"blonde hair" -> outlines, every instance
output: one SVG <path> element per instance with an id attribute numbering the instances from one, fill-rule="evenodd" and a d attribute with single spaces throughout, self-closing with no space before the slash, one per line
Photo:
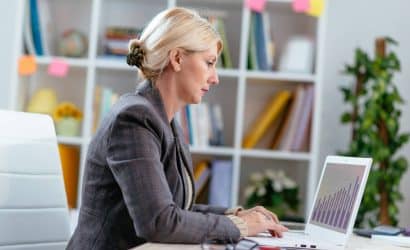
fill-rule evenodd
<path id="1" fill-rule="evenodd" d="M 127 57 L 127 63 L 132 66 L 137 66 L 142 77 L 151 80 L 156 80 L 163 70 L 169 64 L 169 51 L 175 48 L 180 48 L 190 52 L 196 52 L 205 51 L 215 44 L 217 45 L 217 52 L 220 53 L 223 45 L 219 35 L 207 20 L 199 16 L 198 12 L 188 9 L 179 7 L 175 7 L 161 12 L 154 17 L 144 30 L 141 35 L 140 39 L 134 39 L 129 41 L 129 53 Z"/>

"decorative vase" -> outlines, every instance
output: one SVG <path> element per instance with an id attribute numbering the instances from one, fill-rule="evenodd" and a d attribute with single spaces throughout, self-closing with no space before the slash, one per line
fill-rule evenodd
<path id="1" fill-rule="evenodd" d="M 56 123 L 56 131 L 58 135 L 67 136 L 77 136 L 79 133 L 80 121 L 72 117 L 71 117 L 62 118 L 62 119 Z"/>

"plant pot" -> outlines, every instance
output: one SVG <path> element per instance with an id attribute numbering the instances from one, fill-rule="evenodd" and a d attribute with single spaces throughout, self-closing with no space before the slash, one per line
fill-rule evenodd
<path id="1" fill-rule="evenodd" d="M 59 121 L 56 124 L 56 131 L 58 135 L 65 136 L 78 136 L 79 132 L 80 125 L 80 121 L 72 117 L 66 117 L 68 118 L 63 118 Z"/>

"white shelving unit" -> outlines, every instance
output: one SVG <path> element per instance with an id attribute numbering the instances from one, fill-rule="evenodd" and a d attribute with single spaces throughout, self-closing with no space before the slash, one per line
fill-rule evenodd
<path id="1" fill-rule="evenodd" d="M 231 206 L 244 202 L 242 194 L 249 175 L 252 171 L 268 168 L 283 169 L 300 184 L 302 204 L 311 204 L 317 179 L 318 153 L 318 142 L 321 84 L 320 80 L 322 32 L 322 18 L 317 19 L 303 14 L 294 13 L 291 9 L 292 0 L 269 0 L 265 11 L 270 11 L 272 35 L 276 45 L 276 51 L 280 52 L 288 38 L 293 34 L 309 35 L 315 42 L 316 51 L 314 72 L 310 74 L 299 74 L 274 71 L 247 71 L 247 53 L 250 18 L 250 12 L 241 0 L 146 0 L 135 1 L 125 0 L 86 0 L 82 1 L 42 0 L 48 2 L 55 25 L 56 34 L 52 34 L 55 41 L 65 29 L 73 28 L 85 32 L 88 38 L 88 55 L 84 58 L 58 58 L 65 61 L 70 67 L 69 75 L 63 79 L 47 76 L 47 67 L 55 56 L 37 57 L 38 71 L 34 76 L 28 77 L 15 76 L 12 84 L 10 109 L 24 110 L 33 91 L 42 87 L 52 87 L 57 91 L 59 101 L 67 100 L 73 102 L 82 109 L 84 116 L 80 137 L 58 137 L 59 143 L 74 145 L 81 149 L 80 173 L 83 172 L 86 153 L 92 134 L 94 89 L 96 85 L 110 86 L 117 92 L 122 93 L 134 91 L 137 80 L 135 68 L 131 68 L 122 60 L 102 58 L 102 41 L 104 29 L 109 25 L 143 26 L 158 12 L 171 6 L 181 6 L 194 8 L 200 11 L 218 10 L 226 13 L 225 22 L 229 45 L 233 60 L 234 69 L 218 69 L 220 84 L 205 97 L 205 101 L 217 102 L 221 105 L 224 116 L 226 147 L 191 147 L 194 163 L 202 159 L 220 158 L 233 160 L 233 165 Z M 315 85 L 315 100 L 311 131 L 310 152 L 293 152 L 275 151 L 262 148 L 246 150 L 241 147 L 243 137 L 254 118 L 263 107 L 265 100 L 277 90 L 279 86 L 293 86 L 298 83 Z M 17 28 L 20 35 L 19 40 L 23 46 L 23 17 Z M 20 11 L 24 12 L 27 0 L 20 0 Z M 301 214 L 308 212 L 309 207 L 302 205 Z M 14 58 L 17 65 L 21 53 Z M 278 56 L 274 62 L 277 65 Z"/>

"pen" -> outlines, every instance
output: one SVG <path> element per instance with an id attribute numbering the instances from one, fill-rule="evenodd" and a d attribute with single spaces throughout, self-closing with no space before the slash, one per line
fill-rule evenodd
<path id="1" fill-rule="evenodd" d="M 281 250 L 281 248 L 280 247 L 272 246 L 259 246 L 259 250 Z"/>

